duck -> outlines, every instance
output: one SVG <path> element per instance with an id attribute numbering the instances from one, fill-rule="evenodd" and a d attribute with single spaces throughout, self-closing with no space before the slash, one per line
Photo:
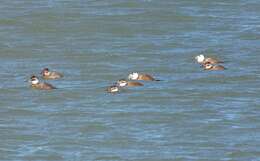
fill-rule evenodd
<path id="1" fill-rule="evenodd" d="M 161 80 L 157 80 L 152 76 L 148 74 L 140 74 L 136 72 L 134 72 L 128 75 L 128 77 L 129 80 L 136 80 L 151 81 L 159 81 Z"/>
<path id="2" fill-rule="evenodd" d="M 34 89 L 45 90 L 50 90 L 55 89 L 57 88 L 52 85 L 48 83 L 42 82 L 42 83 L 40 82 L 38 77 L 34 75 L 32 75 L 29 82 L 31 83 L 31 87 Z"/>
<path id="3" fill-rule="evenodd" d="M 132 81 L 128 81 L 124 79 L 121 79 L 117 81 L 116 84 L 117 86 L 122 87 L 127 87 L 125 86 L 129 87 L 142 86 L 143 86 L 145 85 L 139 82 Z"/>
<path id="4" fill-rule="evenodd" d="M 48 68 L 44 68 L 41 73 L 44 80 L 45 79 L 58 79 L 63 77 L 63 74 L 60 73 L 55 71 L 49 71 L 49 69 Z"/>
<path id="5" fill-rule="evenodd" d="M 225 70 L 226 68 L 225 67 L 221 65 L 217 65 L 209 63 L 207 63 L 203 65 L 204 69 L 207 70 Z"/>
<path id="6" fill-rule="evenodd" d="M 224 62 L 217 59 L 208 57 L 209 58 L 204 58 L 206 57 L 202 54 L 195 57 L 195 58 L 199 64 L 204 64 L 208 63 L 215 64 L 222 63 Z"/>
<path id="7" fill-rule="evenodd" d="M 118 93 L 119 91 L 119 87 L 116 85 L 111 85 L 113 86 L 110 86 L 105 90 L 109 93 Z"/>

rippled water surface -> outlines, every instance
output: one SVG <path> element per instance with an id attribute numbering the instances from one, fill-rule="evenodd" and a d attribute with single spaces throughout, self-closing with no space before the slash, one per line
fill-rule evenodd
<path id="1" fill-rule="evenodd" d="M 0 3 L 0 141 L 0 160 L 147 160 L 151 161 L 164 160 L 260 160 L 260 80 L 260 13 L 258 0 L 195 0 L 110 0 L 106 1 L 80 0 L 5 0 Z M 164 81 L 156 82 L 144 82 L 144 87 L 123 89 L 119 94 L 112 95 L 105 92 L 105 88 L 134 71 L 151 74 Z M 43 67 L 62 72 L 65 76 L 62 80 L 47 81 L 59 89 L 51 91 L 40 91 L 31 89 L 27 81 L 32 74 L 39 75 Z M 226 71 L 204 71 L 195 61 L 194 57 L 199 54 L 216 57 L 225 61 Z"/>

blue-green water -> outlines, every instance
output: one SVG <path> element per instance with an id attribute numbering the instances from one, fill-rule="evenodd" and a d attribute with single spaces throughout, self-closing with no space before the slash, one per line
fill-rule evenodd
<path id="1" fill-rule="evenodd" d="M 256 0 L 231 0 L 227 1 L 193 0 L 113 0 L 105 1 L 77 0 L 73 1 L 65 0 L 5 0 L 0 3 L 0 141 L 0 160 L 155 160 L 256 160 L 260 160 L 260 81 L 259 61 L 260 57 L 260 2 Z M 152 74 L 162 82 L 145 82 L 145 87 L 126 89 L 115 95 L 106 94 L 105 88 L 119 79 L 127 77 L 128 73 L 135 71 Z M 26 81 L 33 74 L 38 74 L 45 67 L 64 73 L 65 77 L 61 80 L 47 81 L 59 88 L 53 91 L 39 91 L 31 89 Z M 208 56 L 213 56 L 225 61 L 226 71 L 206 72 L 196 63 L 194 57 L 202 53 Z"/>

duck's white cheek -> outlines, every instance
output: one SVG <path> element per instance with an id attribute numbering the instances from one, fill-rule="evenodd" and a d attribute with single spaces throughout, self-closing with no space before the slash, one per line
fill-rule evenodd
<path id="1" fill-rule="evenodd" d="M 129 79 L 131 80 L 133 76 L 131 75 L 129 75 L 128 78 Z"/>
<path id="2" fill-rule="evenodd" d="M 122 87 L 126 86 L 128 84 L 126 83 L 120 83 L 119 86 Z"/>
<path id="3" fill-rule="evenodd" d="M 40 82 L 38 80 L 34 80 L 30 82 L 33 84 L 38 84 Z"/>
<path id="4" fill-rule="evenodd" d="M 197 60 L 199 63 L 203 62 L 203 59 L 202 58 L 198 58 Z"/>
<path id="5" fill-rule="evenodd" d="M 133 74 L 132 76 L 131 74 L 131 80 L 135 80 L 139 77 L 138 76 L 137 74 Z"/>
<path id="6" fill-rule="evenodd" d="M 112 92 L 118 92 L 118 89 L 112 89 Z"/>

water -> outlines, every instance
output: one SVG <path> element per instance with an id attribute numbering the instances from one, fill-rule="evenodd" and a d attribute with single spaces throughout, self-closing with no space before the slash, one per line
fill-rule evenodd
<path id="1" fill-rule="evenodd" d="M 260 113 L 259 109 L 260 99 L 259 79 L 260 41 L 260 17 L 258 0 L 232 0 L 226 1 L 194 0 L 132 0 L 126 1 L 120 0 L 98 1 L 39 0 L 35 1 L 7 0 L 0 3 L 0 69 L 0 130 L 0 160 L 151 160 L 260 160 Z M 105 88 L 119 79 L 124 78 L 133 71 L 152 74 L 162 82 L 145 82 L 145 87 L 126 89 L 115 95 L 106 94 Z M 32 90 L 26 81 L 33 74 L 38 74 L 45 67 L 64 73 L 64 79 L 51 81 L 58 89 L 53 91 L 42 91 Z M 225 60 L 226 71 L 212 72 L 203 71 L 195 62 L 194 57 L 202 53 Z"/>

